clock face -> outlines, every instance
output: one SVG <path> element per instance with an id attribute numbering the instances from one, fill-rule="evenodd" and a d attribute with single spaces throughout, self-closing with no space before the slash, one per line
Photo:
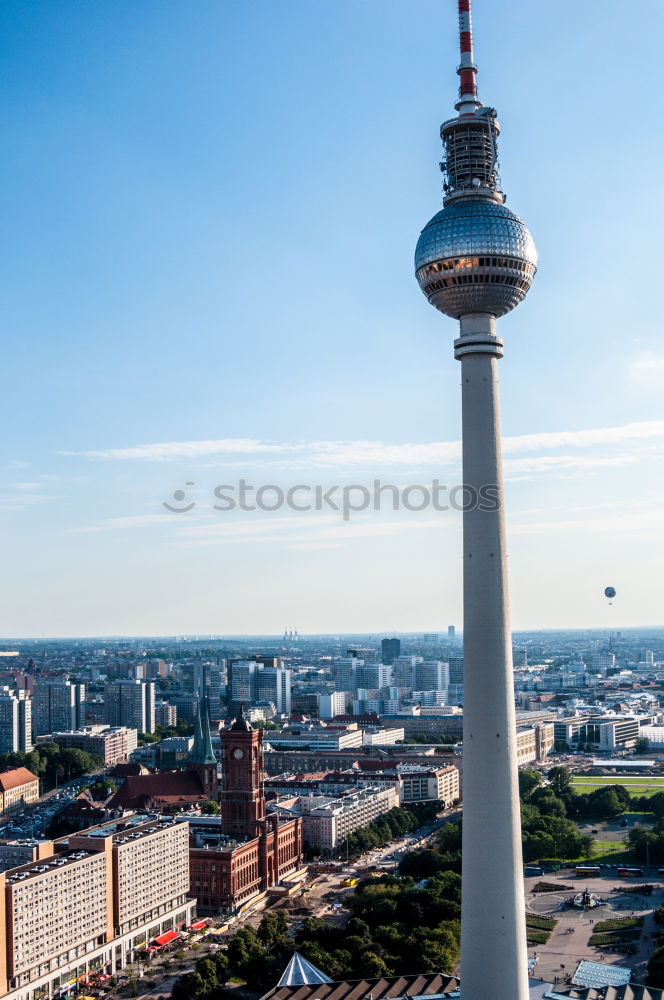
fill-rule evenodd
<path id="1" fill-rule="evenodd" d="M 240 748 L 235 748 L 233 752 L 233 755 L 236 760 L 240 760 L 244 758 L 244 753 L 242 749 Z"/>

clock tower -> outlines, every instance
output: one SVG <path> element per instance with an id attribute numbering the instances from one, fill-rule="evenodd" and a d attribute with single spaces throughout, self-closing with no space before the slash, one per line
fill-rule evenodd
<path id="1" fill-rule="evenodd" d="M 264 769 L 263 754 L 263 730 L 254 730 L 241 711 L 231 725 L 220 733 L 222 761 L 222 783 L 220 797 L 222 833 L 238 839 L 251 839 L 258 836 L 261 822 L 265 817 L 265 800 L 263 778 Z"/>

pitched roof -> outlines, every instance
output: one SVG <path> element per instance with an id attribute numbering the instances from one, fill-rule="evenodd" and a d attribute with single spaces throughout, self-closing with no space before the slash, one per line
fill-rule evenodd
<path id="1" fill-rule="evenodd" d="M 0 790 L 7 791 L 28 783 L 40 780 L 40 779 L 25 767 L 19 767 L 0 773 Z"/>
<path id="2" fill-rule="evenodd" d="M 147 802 L 158 800 L 167 803 L 206 801 L 208 797 L 203 789 L 198 775 L 192 771 L 177 770 L 143 775 L 128 775 L 125 781 L 108 803 L 108 808 L 133 808 L 142 806 Z"/>
<path id="3" fill-rule="evenodd" d="M 315 966 L 307 960 L 296 951 L 292 956 L 278 983 L 278 986 L 289 986 L 311 984 L 329 983 L 333 981 L 323 973 Z"/>
<path id="4" fill-rule="evenodd" d="M 641 984 L 625 984 L 617 987 L 611 986 L 599 989 L 577 986 L 559 985 L 552 986 L 549 992 L 544 994 L 544 1000 L 548 998 L 568 998 L 576 1000 L 662 1000 L 663 991 L 659 989 L 645 986 Z"/>
<path id="5" fill-rule="evenodd" d="M 459 980 L 454 977 L 433 973 L 425 974 L 346 981 L 309 984 L 278 985 L 266 994 L 261 1000 L 365 1000 L 370 994 L 373 1000 L 387 1000 L 395 998 L 435 996 L 457 992 Z"/>

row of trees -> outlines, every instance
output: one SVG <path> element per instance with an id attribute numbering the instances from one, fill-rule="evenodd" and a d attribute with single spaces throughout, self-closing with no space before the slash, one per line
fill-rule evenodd
<path id="1" fill-rule="evenodd" d="M 384 846 L 407 833 L 415 830 L 424 824 L 433 820 L 442 807 L 441 801 L 415 804 L 407 808 L 397 807 L 384 814 L 368 826 L 360 828 L 352 833 L 347 839 L 344 846 L 349 857 L 356 857 L 373 848 Z"/>
<path id="2" fill-rule="evenodd" d="M 43 742 L 28 753 L 14 752 L 0 754 L 0 770 L 22 766 L 27 768 L 38 777 L 42 778 L 44 788 L 48 789 L 67 781 L 95 772 L 103 766 L 103 761 L 98 757 L 78 749 L 65 749 L 52 742 Z"/>

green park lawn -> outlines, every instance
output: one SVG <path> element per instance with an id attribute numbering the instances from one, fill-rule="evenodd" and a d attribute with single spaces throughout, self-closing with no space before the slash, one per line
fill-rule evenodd
<path id="1" fill-rule="evenodd" d="M 572 779 L 572 786 L 575 794 L 584 794 L 606 785 L 622 785 L 634 796 L 651 796 L 659 791 L 664 791 L 664 778 L 645 776 L 634 776 L 625 778 L 618 776 L 577 776 Z"/>
<path id="2" fill-rule="evenodd" d="M 630 864 L 630 856 L 623 843 L 616 841 L 606 841 L 596 840 L 593 854 L 589 861 L 582 857 L 566 862 L 569 865 L 581 865 L 588 864 L 593 865 L 602 864 L 619 864 L 623 862 Z"/>

